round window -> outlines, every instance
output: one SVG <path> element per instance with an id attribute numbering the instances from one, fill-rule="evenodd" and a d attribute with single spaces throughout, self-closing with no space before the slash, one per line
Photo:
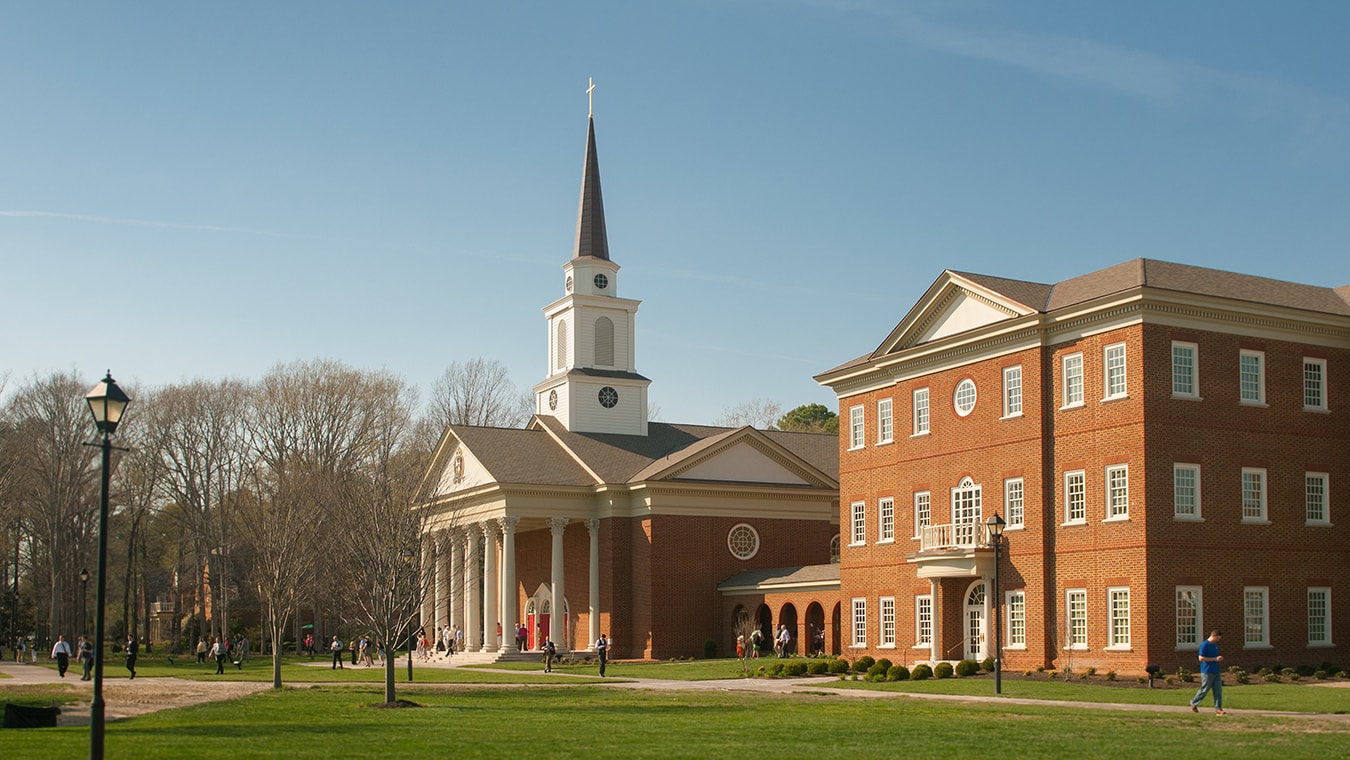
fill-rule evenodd
<path id="1" fill-rule="evenodd" d="M 551 410 L 556 410 L 558 403 L 558 395 L 556 389 L 555 390 L 551 390 L 548 396 L 548 405 Z"/>
<path id="2" fill-rule="evenodd" d="M 977 390 L 974 381 L 967 378 L 960 381 L 955 388 L 953 400 L 955 410 L 958 415 L 962 417 L 969 415 L 975 406 L 977 398 Z"/>
<path id="3" fill-rule="evenodd" d="M 602 273 L 594 275 L 593 281 L 596 288 L 602 290 L 606 288 L 609 282 L 607 276 Z"/>
<path id="4" fill-rule="evenodd" d="M 598 396 L 599 401 L 602 407 L 607 408 L 612 408 L 617 405 L 619 398 L 616 390 L 611 387 L 607 386 L 600 389 Z"/>
<path id="5" fill-rule="evenodd" d="M 734 526 L 730 531 L 727 538 L 728 549 L 734 557 L 740 560 L 749 560 L 756 555 L 760 546 L 760 541 L 757 531 L 749 524 L 742 523 Z"/>

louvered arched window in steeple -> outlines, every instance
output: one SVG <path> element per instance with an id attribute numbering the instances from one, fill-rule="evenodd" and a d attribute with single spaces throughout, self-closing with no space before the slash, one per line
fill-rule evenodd
<path id="1" fill-rule="evenodd" d="M 595 346 L 595 363 L 599 366 L 614 366 L 614 326 L 612 320 L 607 317 L 601 317 L 596 320 L 594 332 Z"/>
<path id="2" fill-rule="evenodd" d="M 557 326 L 557 331 L 555 351 L 555 369 L 560 370 L 566 368 L 567 364 L 568 343 L 567 334 L 567 325 L 566 320 L 559 320 Z"/>

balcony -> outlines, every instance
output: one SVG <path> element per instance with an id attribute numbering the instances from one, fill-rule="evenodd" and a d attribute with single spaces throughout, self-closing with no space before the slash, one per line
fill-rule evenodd
<path id="1" fill-rule="evenodd" d="M 967 577 L 983 577 L 993 573 L 993 552 L 990 546 L 986 527 L 981 523 L 968 522 L 925 526 L 921 531 L 919 551 L 906 557 L 906 562 L 917 565 L 917 577 L 924 578 Z"/>

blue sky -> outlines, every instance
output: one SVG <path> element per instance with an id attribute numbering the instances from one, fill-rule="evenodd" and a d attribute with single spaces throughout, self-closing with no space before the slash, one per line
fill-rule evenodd
<path id="1" fill-rule="evenodd" d="M 944 268 L 1051 282 L 1142 256 L 1323 285 L 1350 284 L 1350 57 L 1347 3 L 755 0 L 691 0 L 664 2 L 171 2 L 9 3 L 0 26 L 0 328 L 0 369 L 18 383 L 36 373 L 74 369 L 94 384 L 108 367 L 121 382 L 151 386 L 199 377 L 258 377 L 277 362 L 323 357 L 396 372 L 425 390 L 452 360 L 500 359 L 523 389 L 547 372 L 544 306 L 562 295 L 562 267 L 572 250 L 586 126 L 586 78 L 596 79 L 595 116 L 612 258 L 621 266 L 619 295 L 639 299 L 637 361 L 665 421 L 712 422 L 726 407 L 753 399 L 836 405 L 811 376 L 873 349 Z"/>

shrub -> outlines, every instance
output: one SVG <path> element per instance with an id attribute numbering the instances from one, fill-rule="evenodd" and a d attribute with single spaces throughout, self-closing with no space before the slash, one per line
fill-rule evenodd
<path id="1" fill-rule="evenodd" d="M 1329 673 L 1333 673 L 1339 670 L 1339 669 L 1335 664 L 1328 661 L 1323 661 L 1318 668 L 1320 670 L 1326 671 Z"/>
<path id="2" fill-rule="evenodd" d="M 919 664 L 914 667 L 909 676 L 909 680 L 918 681 L 926 680 L 933 676 L 933 670 L 928 664 Z"/>
<path id="3" fill-rule="evenodd" d="M 782 675 L 784 667 L 784 663 L 780 661 L 776 661 L 767 666 L 767 674 L 772 677 L 776 677 Z"/>
<path id="4" fill-rule="evenodd" d="M 811 662 L 808 669 L 809 675 L 823 675 L 827 673 L 829 664 L 825 661 L 822 660 Z"/>
<path id="5" fill-rule="evenodd" d="M 888 671 L 891 666 L 893 665 L 892 661 L 887 658 L 882 658 L 877 660 L 875 664 L 882 667 L 884 671 Z"/>
<path id="6" fill-rule="evenodd" d="M 1272 672 L 1268 672 L 1263 676 L 1263 680 L 1270 682 L 1281 682 L 1280 674 Z"/>
<path id="7" fill-rule="evenodd" d="M 1111 670 L 1106 673 L 1106 680 L 1113 682 L 1117 680 L 1117 673 L 1115 670 Z"/>
<path id="8" fill-rule="evenodd" d="M 1164 678 L 1164 682 L 1169 686 L 1175 684 L 1175 676 L 1168 675 Z"/>
<path id="9" fill-rule="evenodd" d="M 1179 667 L 1176 675 L 1180 681 L 1188 683 L 1194 681 L 1194 677 L 1191 671 L 1183 667 Z"/>
<path id="10" fill-rule="evenodd" d="M 1290 681 L 1299 681 L 1302 677 L 1298 672 L 1294 672 L 1289 675 Z"/>
<path id="11" fill-rule="evenodd" d="M 979 672 L 979 666 L 974 660 L 961 660 L 955 667 L 954 671 L 956 676 L 963 677 L 967 677 L 975 675 Z"/>
<path id="12" fill-rule="evenodd" d="M 1030 678 L 1033 674 L 1035 671 L 1031 670 L 1027 670 L 1025 671 L 1024 672 L 1024 677 Z"/>
<path id="13" fill-rule="evenodd" d="M 853 671 L 857 673 L 865 673 L 875 664 L 875 660 L 871 656 L 863 655 L 856 660 L 853 665 Z"/>
<path id="14" fill-rule="evenodd" d="M 1053 680 L 1053 679 L 1057 677 L 1057 671 L 1053 670 L 1051 670 L 1046 673 L 1049 678 Z"/>
<path id="15" fill-rule="evenodd" d="M 1250 675 L 1245 671 L 1239 667 L 1235 667 L 1230 670 L 1234 677 L 1237 684 L 1246 684 L 1250 682 Z"/>
<path id="16" fill-rule="evenodd" d="M 949 663 L 945 662 L 940 662 L 934 669 L 934 676 L 939 679 L 951 678 L 953 676 L 954 670 L 953 666 Z"/>
<path id="17" fill-rule="evenodd" d="M 703 657 L 706 659 L 715 659 L 718 655 L 718 645 L 715 640 L 709 639 L 703 644 Z"/>
<path id="18" fill-rule="evenodd" d="M 1043 665 L 1039 665 L 1035 668 L 1036 672 L 1040 673 L 1045 671 L 1045 666 Z"/>
<path id="19" fill-rule="evenodd" d="M 877 681 L 882 680 L 886 677 L 887 668 L 880 663 L 874 663 L 868 670 L 866 676 L 867 680 L 872 681 Z"/>
<path id="20" fill-rule="evenodd" d="M 1311 665 L 1304 664 L 1296 667 L 1295 672 L 1299 675 L 1305 677 L 1312 676 L 1316 669 Z"/>
<path id="21" fill-rule="evenodd" d="M 1148 682 L 1148 678 L 1144 676 L 1138 676 L 1135 681 L 1139 684 L 1144 684 Z"/>
<path id="22" fill-rule="evenodd" d="M 791 677 L 799 677 L 807 674 L 808 667 L 808 663 L 799 661 L 787 663 L 783 670 L 784 675 Z"/>
<path id="23" fill-rule="evenodd" d="M 1317 680 L 1327 680 L 1329 674 L 1324 670 L 1316 670 L 1313 675 Z"/>
<path id="24" fill-rule="evenodd" d="M 892 682 L 909 680 L 910 676 L 910 672 L 905 666 L 899 665 L 889 667 L 886 674 L 886 680 Z"/>
<path id="25" fill-rule="evenodd" d="M 1337 679 L 1343 679 L 1350 678 L 1350 674 L 1343 670 L 1340 670 L 1335 675 Z"/>
<path id="26" fill-rule="evenodd" d="M 1292 668 L 1286 667 L 1278 670 L 1281 675 L 1288 676 L 1292 676 L 1298 673 Z"/>
<path id="27" fill-rule="evenodd" d="M 1085 669 L 1084 676 L 1091 676 L 1096 674 L 1096 670 L 1095 666 L 1090 666 Z"/>
<path id="28" fill-rule="evenodd" d="M 844 659 L 840 658 L 829 661 L 827 668 L 829 673 L 834 674 L 844 674 L 850 671 L 850 663 Z"/>
<path id="29" fill-rule="evenodd" d="M 991 656 L 985 658 L 981 663 L 981 667 L 984 671 L 993 673 L 995 664 L 994 658 Z"/>

